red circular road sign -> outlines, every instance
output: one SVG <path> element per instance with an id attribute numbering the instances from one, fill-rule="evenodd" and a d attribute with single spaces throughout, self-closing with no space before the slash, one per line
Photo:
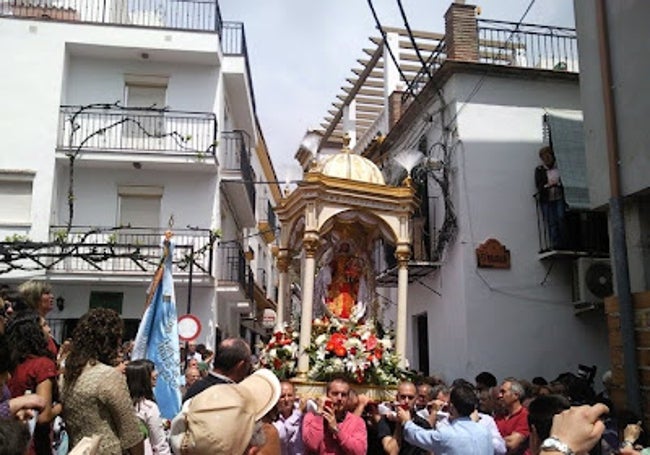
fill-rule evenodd
<path id="1" fill-rule="evenodd" d="M 178 330 L 179 338 L 184 341 L 191 341 L 197 338 L 201 331 L 201 324 L 199 320 L 196 316 L 190 314 L 186 314 L 178 318 Z"/>

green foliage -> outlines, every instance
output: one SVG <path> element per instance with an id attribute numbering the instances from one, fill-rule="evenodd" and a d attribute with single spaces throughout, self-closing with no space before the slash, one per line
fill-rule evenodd
<path id="1" fill-rule="evenodd" d="M 18 234 L 14 234 L 10 236 L 6 236 L 4 240 L 6 242 L 21 243 L 30 242 L 29 236 L 25 235 Z"/>

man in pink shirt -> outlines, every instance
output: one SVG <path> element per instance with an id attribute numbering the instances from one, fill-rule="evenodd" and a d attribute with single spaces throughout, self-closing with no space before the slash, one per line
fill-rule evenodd
<path id="1" fill-rule="evenodd" d="M 306 452 L 321 455 L 365 455 L 367 448 L 367 433 L 365 423 L 361 417 L 348 412 L 348 404 L 350 385 L 345 379 L 339 378 L 329 382 L 327 386 L 327 398 L 320 403 L 318 411 L 314 413 L 309 412 L 304 416 L 303 427 L 303 441 Z"/>

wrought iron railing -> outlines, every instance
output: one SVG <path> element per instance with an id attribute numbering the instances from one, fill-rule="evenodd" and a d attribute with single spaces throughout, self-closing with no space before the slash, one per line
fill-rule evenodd
<path id="1" fill-rule="evenodd" d="M 218 269 L 218 281 L 238 283 L 242 288 L 247 296 L 252 299 L 254 290 L 254 277 L 251 269 L 248 265 L 241 245 L 234 243 L 227 244 L 218 246 L 218 258 L 219 264 Z"/>
<path id="2" fill-rule="evenodd" d="M 219 160 L 224 171 L 235 171 L 240 172 L 252 209 L 255 209 L 255 198 L 256 193 L 254 184 L 255 176 L 251 163 L 250 150 L 250 138 L 245 132 L 241 131 L 222 132 L 219 150 L 220 148 L 220 158 Z"/>
<path id="3" fill-rule="evenodd" d="M 606 213 L 586 210 L 566 210 L 564 216 L 560 221 L 557 227 L 558 231 L 557 238 L 554 243 L 551 238 L 549 225 L 544 215 L 541 203 L 536 193 L 534 197 L 536 205 L 539 249 L 539 254 L 551 251 L 566 251 L 590 255 L 609 255 L 609 239 Z"/>
<path id="4" fill-rule="evenodd" d="M 256 111 L 256 104 L 253 86 L 253 82 L 252 77 L 246 39 L 244 24 L 241 22 L 232 22 L 228 21 L 223 23 L 223 29 L 221 37 L 222 41 L 221 42 L 223 54 L 229 56 L 242 56 L 244 59 L 247 76 L 250 89 L 251 102 L 253 107 L 253 110 Z"/>
<path id="5" fill-rule="evenodd" d="M 570 28 L 530 24 L 524 24 L 482 19 L 477 21 L 478 33 L 478 48 L 479 62 L 490 64 L 571 72 L 578 72 L 579 68 L 577 44 L 577 36 L 575 30 Z M 432 53 L 427 62 L 420 70 L 411 81 L 402 97 L 403 104 L 418 94 L 446 59 L 446 46 L 444 38 Z"/>
<path id="6" fill-rule="evenodd" d="M 65 105 L 60 107 L 59 128 L 57 142 L 58 149 L 71 153 L 79 152 L 120 152 L 133 151 L 138 153 L 194 155 L 200 158 L 206 155 L 213 154 L 216 142 L 217 126 L 216 116 L 212 113 L 176 111 L 164 109 L 142 108 L 127 108 L 116 105 L 72 106 Z"/>
<path id="7" fill-rule="evenodd" d="M 561 71 L 578 72 L 578 61 L 577 38 L 575 30 L 570 28 L 530 24 L 521 24 L 509 22 L 482 19 L 478 21 L 479 51 L 480 61 L 484 63 Z"/>
<path id="8" fill-rule="evenodd" d="M 11 0 L 0 3 L 0 16 L 22 18 L 44 19 L 68 22 L 95 23 L 113 25 L 214 32 L 221 34 L 223 22 L 221 16 L 218 0 L 185 0 L 181 1 L 169 0 Z"/>
<path id="9" fill-rule="evenodd" d="M 160 262 L 162 251 L 161 247 L 165 229 L 153 228 L 102 228 L 87 226 L 73 226 L 68 233 L 65 226 L 51 226 L 49 238 L 48 254 L 44 261 L 47 269 L 58 272 L 80 273 L 84 272 L 153 273 Z M 206 229 L 173 230 L 173 241 L 175 246 L 173 256 L 173 273 L 189 273 L 190 267 L 195 275 L 212 276 L 213 245 L 215 238 L 212 232 Z"/>

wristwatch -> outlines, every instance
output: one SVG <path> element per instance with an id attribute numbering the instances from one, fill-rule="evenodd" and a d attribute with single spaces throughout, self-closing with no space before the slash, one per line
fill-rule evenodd
<path id="1" fill-rule="evenodd" d="M 557 451 L 565 455 L 575 455 L 575 453 L 571 450 L 567 444 L 559 440 L 558 438 L 552 436 L 544 440 L 540 448 L 542 452 L 553 451 Z"/>

